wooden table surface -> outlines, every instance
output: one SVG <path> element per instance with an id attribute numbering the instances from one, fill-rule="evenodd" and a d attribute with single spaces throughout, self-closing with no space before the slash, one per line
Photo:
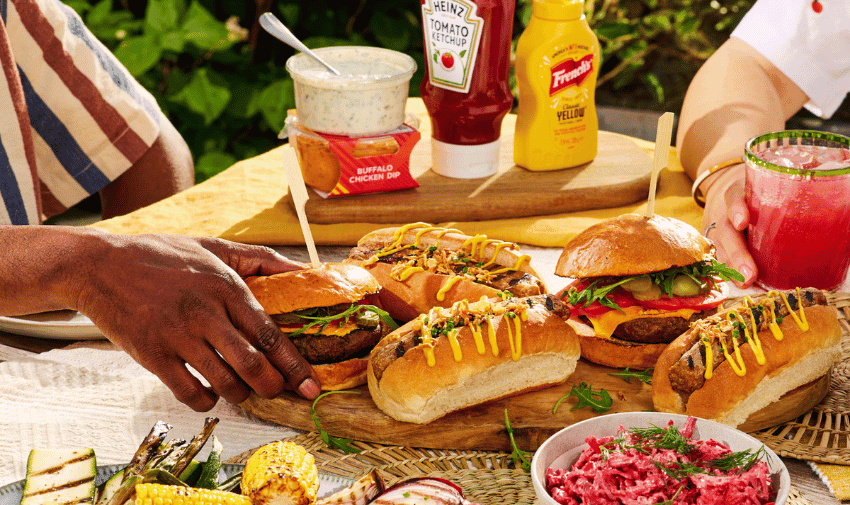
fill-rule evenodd
<path id="1" fill-rule="evenodd" d="M 807 462 L 791 458 L 782 458 L 790 473 L 792 484 L 809 500 L 815 505 L 841 505 L 850 504 L 850 501 L 839 501 L 831 494 L 826 486 L 809 466 Z M 70 345 L 73 341 L 36 338 L 19 336 L 0 331 L 0 344 L 17 349 L 38 353 Z M 329 247 L 321 249 L 321 256 L 324 261 L 335 261 L 346 255 L 349 248 L 345 247 Z M 309 258 L 304 248 L 277 248 L 283 253 L 293 259 L 309 262 Z"/>

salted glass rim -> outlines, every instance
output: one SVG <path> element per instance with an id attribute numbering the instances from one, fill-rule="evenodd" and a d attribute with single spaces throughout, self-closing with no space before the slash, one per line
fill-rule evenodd
<path id="1" fill-rule="evenodd" d="M 825 177 L 850 174 L 850 166 L 831 169 L 804 169 L 788 167 L 774 164 L 759 158 L 753 151 L 753 147 L 772 141 L 776 141 L 776 146 L 793 145 L 820 145 L 816 142 L 828 142 L 840 144 L 832 147 L 841 147 L 850 150 L 850 137 L 834 133 L 812 130 L 782 130 L 759 135 L 749 140 L 745 146 L 745 158 L 748 164 L 757 166 L 771 171 L 793 175 L 802 175 L 812 177 Z"/>

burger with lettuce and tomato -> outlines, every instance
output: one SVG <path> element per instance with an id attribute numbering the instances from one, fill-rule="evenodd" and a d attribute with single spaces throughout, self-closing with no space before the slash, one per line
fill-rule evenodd
<path id="1" fill-rule="evenodd" d="M 616 218 L 601 222 L 584 230 L 565 246 L 555 270 L 556 275 L 575 279 L 557 295 L 570 306 L 572 322 L 580 336 L 582 356 L 589 361 L 607 366 L 643 369 L 653 367 L 658 357 L 670 342 L 687 330 L 691 322 L 712 315 L 729 294 L 728 280 L 744 281 L 741 274 L 714 259 L 714 244 L 688 224 L 677 219 L 656 215 L 625 214 Z"/>
<path id="2" fill-rule="evenodd" d="M 369 354 L 381 338 L 397 327 L 395 321 L 376 304 L 381 287 L 376 279 L 366 270 L 358 266 L 338 263 L 325 263 L 317 267 L 265 276 L 247 277 L 245 281 L 255 298 L 305 359 L 311 364 L 319 379 L 323 390 L 349 389 L 366 383 L 366 372 Z"/>

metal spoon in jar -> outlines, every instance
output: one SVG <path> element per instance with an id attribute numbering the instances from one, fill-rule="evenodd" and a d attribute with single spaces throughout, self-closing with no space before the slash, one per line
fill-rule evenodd
<path id="1" fill-rule="evenodd" d="M 261 25 L 267 32 L 293 48 L 310 56 L 320 63 L 336 76 L 342 73 L 333 67 L 308 48 L 298 39 L 291 32 L 279 19 L 270 12 L 266 12 L 261 15 L 259 19 Z"/>

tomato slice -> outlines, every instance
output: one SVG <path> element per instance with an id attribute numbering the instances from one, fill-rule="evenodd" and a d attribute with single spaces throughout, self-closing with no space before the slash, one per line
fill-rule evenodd
<path id="1" fill-rule="evenodd" d="M 614 289 L 607 297 L 621 308 L 639 305 L 646 308 L 659 310 L 672 311 L 683 309 L 688 309 L 700 311 L 714 308 L 724 301 L 729 296 L 729 285 L 725 282 L 717 280 L 715 289 L 707 293 L 692 297 L 671 297 L 663 296 L 659 299 L 642 301 L 636 299 L 626 290 L 619 288 Z M 597 316 L 611 310 L 616 310 L 603 305 L 597 301 L 588 306 L 581 305 L 577 306 L 570 305 L 572 316 Z M 568 285 L 559 292 L 557 296 L 566 302 L 563 297 L 568 290 L 573 287 L 580 291 L 590 283 L 585 280 L 578 279 Z"/>

